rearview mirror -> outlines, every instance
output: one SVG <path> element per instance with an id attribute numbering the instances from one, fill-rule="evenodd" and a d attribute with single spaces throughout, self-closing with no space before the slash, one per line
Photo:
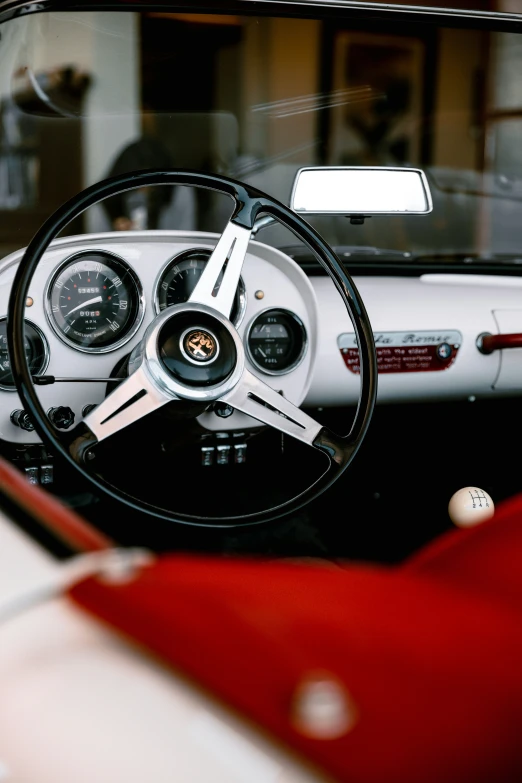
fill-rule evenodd
<path id="1" fill-rule="evenodd" d="M 424 174 L 420 169 L 406 168 L 371 167 L 316 167 L 300 169 L 297 173 L 291 196 L 291 207 L 296 212 L 312 214 L 337 214 L 349 216 L 359 216 L 405 214 L 429 214 L 432 210 L 432 201 L 428 183 Z"/>

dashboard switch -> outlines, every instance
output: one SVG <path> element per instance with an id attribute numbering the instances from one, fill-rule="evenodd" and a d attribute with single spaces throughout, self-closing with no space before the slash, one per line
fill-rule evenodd
<path id="1" fill-rule="evenodd" d="M 34 430 L 34 426 L 29 415 L 26 411 L 21 409 L 13 410 L 10 415 L 10 419 L 13 425 L 17 426 L 26 431 L 30 432 Z"/>
<path id="2" fill-rule="evenodd" d="M 212 466 L 214 461 L 214 456 L 215 448 L 212 446 L 203 446 L 201 449 L 201 462 L 202 466 Z"/>
<path id="3" fill-rule="evenodd" d="M 52 424 L 59 429 L 67 429 L 73 425 L 76 416 L 70 407 L 62 406 L 49 408 L 48 416 Z"/>
<path id="4" fill-rule="evenodd" d="M 247 444 L 243 443 L 239 444 L 234 444 L 234 460 L 235 464 L 244 464 L 246 461 L 246 456 Z"/>
<path id="5" fill-rule="evenodd" d="M 228 465 L 230 459 L 231 445 L 218 445 L 217 448 L 216 464 L 221 465 Z"/>
<path id="6" fill-rule="evenodd" d="M 54 479 L 54 466 L 51 464 L 41 465 L 40 472 L 40 483 L 43 485 L 48 485 L 53 483 Z"/>
<path id="7" fill-rule="evenodd" d="M 39 471 L 38 467 L 25 467 L 25 473 L 26 477 L 30 484 L 35 484 L 35 485 L 39 484 Z"/>
<path id="8" fill-rule="evenodd" d="M 95 404 L 86 404 L 82 409 L 82 416 L 85 417 L 97 407 L 97 405 Z"/>

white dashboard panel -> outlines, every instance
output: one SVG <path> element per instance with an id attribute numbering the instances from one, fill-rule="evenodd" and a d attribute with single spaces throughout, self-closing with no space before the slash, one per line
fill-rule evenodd
<path id="1" fill-rule="evenodd" d="M 156 283 L 163 269 L 171 259 L 182 251 L 194 248 L 213 248 L 219 236 L 211 234 L 171 231 L 159 232 L 125 232 L 74 237 L 56 241 L 40 263 L 31 283 L 29 295 L 35 303 L 26 309 L 27 318 L 41 328 L 49 344 L 50 358 L 46 373 L 58 377 L 107 378 L 118 361 L 125 357 L 140 340 L 155 315 L 154 294 Z M 94 249 L 112 251 L 124 259 L 140 279 L 145 301 L 145 314 L 139 330 L 124 346 L 106 353 L 90 354 L 79 351 L 64 343 L 50 326 L 46 314 L 44 295 L 50 277 L 65 260 L 78 252 Z M 296 404 L 302 402 L 312 380 L 314 358 L 317 354 L 317 307 L 313 289 L 307 277 L 296 263 L 278 250 L 252 241 L 242 271 L 247 297 L 246 312 L 237 332 L 243 337 L 250 323 L 260 312 L 269 308 L 282 307 L 295 313 L 303 322 L 308 338 L 308 346 L 303 360 L 298 367 L 284 375 L 273 376 L 267 375 L 247 361 L 252 371 Z M 58 383 L 37 388 L 44 409 L 59 406 L 68 406 L 74 410 L 76 423 L 80 420 L 84 405 L 99 403 L 105 396 L 105 384 L 73 383 Z M 17 392 L 0 390 L 0 438 L 11 442 L 26 443 L 39 442 L 38 434 L 25 432 L 10 422 L 11 411 L 21 407 Z M 20 251 L 0 261 L 0 316 L 6 316 L 13 278 L 22 255 Z M 226 429 L 260 426 L 245 414 L 235 413 L 226 420 Z M 212 413 L 201 416 L 199 422 L 210 429 L 223 429 L 223 420 Z M 255 298 L 255 291 L 263 291 L 262 299 Z"/>
<path id="2" fill-rule="evenodd" d="M 100 234 L 57 240 L 46 254 L 33 279 L 29 293 L 35 304 L 27 308 L 27 318 L 42 330 L 49 344 L 50 356 L 47 374 L 63 377 L 108 377 L 115 366 L 140 340 L 155 315 L 154 294 L 158 278 L 169 261 L 184 250 L 214 247 L 218 235 L 194 232 L 160 231 Z M 417 277 L 372 276 L 355 278 L 375 333 L 461 334 L 462 341 L 454 361 L 439 372 L 388 372 L 379 375 L 379 402 L 434 401 L 522 393 L 522 372 L 517 371 L 520 351 L 513 351 L 503 362 L 510 375 L 502 382 L 502 351 L 483 356 L 476 348 L 476 337 L 483 332 L 499 333 L 499 313 L 522 312 L 522 278 L 449 274 Z M 285 375 L 269 376 L 247 361 L 251 370 L 294 403 L 321 407 L 357 403 L 360 377 L 347 368 L 340 349 L 354 330 L 343 303 L 330 278 L 321 275 L 308 278 L 293 260 L 275 248 L 251 241 L 242 273 L 247 295 L 246 312 L 237 332 L 243 339 L 253 319 L 264 310 L 278 307 L 293 311 L 305 325 L 308 342 L 303 362 Z M 48 323 L 44 299 L 47 283 L 59 265 L 79 250 L 109 250 L 124 258 L 140 279 L 145 301 L 145 315 L 138 332 L 124 345 L 108 353 L 92 354 L 81 352 L 63 342 Z M 59 383 L 37 389 L 44 407 L 71 406 L 78 422 L 85 404 L 97 404 L 105 397 L 105 384 L 73 384 Z M 0 390 L 0 438 L 16 443 L 39 442 L 37 434 L 24 432 L 10 422 L 10 413 L 21 406 L 16 391 Z M 6 316 L 13 277 L 22 255 L 22 250 L 0 261 L 0 317 Z M 211 412 L 199 416 L 199 422 L 210 430 L 231 430 L 259 426 L 255 420 L 237 411 L 225 421 Z"/>
<path id="3" fill-rule="evenodd" d="M 452 275 L 444 274 L 418 277 L 356 277 L 355 281 L 366 306 L 374 332 L 453 331 L 462 333 L 462 343 L 455 363 L 442 372 L 392 373 L 379 375 L 378 402 L 400 402 L 454 400 L 476 397 L 499 396 L 501 390 L 494 387 L 501 361 L 501 351 L 485 356 L 476 349 L 476 338 L 482 332 L 499 333 L 493 311 L 519 308 L 522 304 L 522 279 L 516 277 Z M 316 293 L 320 315 L 318 340 L 319 348 L 313 381 L 305 401 L 307 405 L 320 406 L 353 404 L 358 400 L 359 378 L 347 369 L 338 346 L 339 335 L 353 331 L 348 315 L 332 282 L 327 277 L 315 277 L 311 279 Z M 516 383 L 510 378 L 509 393 L 522 392 L 522 365 Z"/>

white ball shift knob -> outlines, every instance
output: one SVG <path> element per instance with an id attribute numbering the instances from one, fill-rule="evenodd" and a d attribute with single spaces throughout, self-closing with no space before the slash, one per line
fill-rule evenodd
<path id="1" fill-rule="evenodd" d="M 459 527 L 471 527 L 481 523 L 492 517 L 494 513 L 494 504 L 488 493 L 478 487 L 470 486 L 459 490 L 451 497 L 448 508 L 449 517 L 455 525 Z"/>

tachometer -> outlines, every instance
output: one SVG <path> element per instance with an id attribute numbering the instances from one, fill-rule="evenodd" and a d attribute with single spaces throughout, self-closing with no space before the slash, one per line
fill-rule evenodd
<path id="1" fill-rule="evenodd" d="M 49 359 L 49 352 L 47 342 L 43 334 L 40 329 L 30 322 L 25 320 L 24 344 L 26 356 L 32 375 L 42 374 L 46 370 Z M 15 390 L 15 385 L 11 369 L 11 363 L 8 351 L 7 336 L 6 332 L 7 318 L 0 318 L 0 388 L 6 390 L 11 391 Z"/>
<path id="2" fill-rule="evenodd" d="M 186 302 L 192 293 L 206 265 L 211 254 L 211 249 L 187 250 L 172 259 L 162 273 L 156 287 L 155 301 L 157 313 L 170 306 L 181 303 Z M 246 296 L 244 282 L 240 279 L 230 319 L 237 328 L 243 317 L 246 306 Z M 216 286 L 218 288 L 222 278 L 222 274 L 218 279 Z"/>
<path id="3" fill-rule="evenodd" d="M 247 348 L 251 360 L 255 365 L 268 374 L 280 374 L 288 372 L 296 367 L 301 361 L 306 351 L 307 339 L 305 328 L 300 318 L 290 311 L 282 309 L 269 309 L 256 316 L 248 329 Z"/>
<path id="4" fill-rule="evenodd" d="M 135 334 L 142 321 L 144 308 L 139 281 L 123 259 L 105 251 L 83 252 L 67 260 L 54 275 L 48 287 L 47 300 L 48 315 L 51 324 L 61 339 L 79 350 L 87 352 L 106 352 L 121 346 Z"/>

